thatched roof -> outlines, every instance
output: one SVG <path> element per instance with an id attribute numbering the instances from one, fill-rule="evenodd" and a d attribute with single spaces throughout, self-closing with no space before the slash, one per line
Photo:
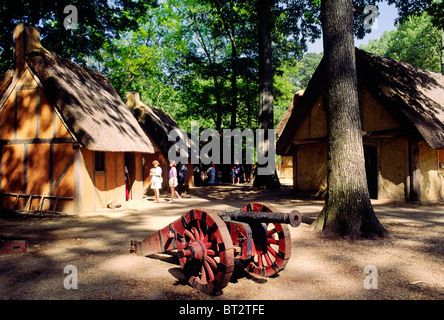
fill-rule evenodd
<path id="1" fill-rule="evenodd" d="M 414 126 L 421 136 L 430 147 L 434 149 L 444 149 L 444 76 L 440 74 L 415 67 L 409 64 L 386 58 L 356 49 L 357 68 L 359 77 L 359 82 L 367 88 L 393 116 L 399 114 L 399 119 L 401 126 L 406 119 Z"/>
<path id="2" fill-rule="evenodd" d="M 180 128 L 168 113 L 158 108 L 151 107 L 142 102 L 140 99 L 139 93 L 135 92 L 128 92 L 126 105 L 130 108 L 140 125 L 146 133 L 159 148 L 163 153 L 168 154 L 169 149 L 177 142 L 173 141 L 169 141 L 168 136 L 171 131 Z M 187 144 L 189 148 L 189 142 L 187 139 Z"/>
<path id="3" fill-rule="evenodd" d="M 418 141 L 423 139 L 432 149 L 444 149 L 444 76 L 430 71 L 415 67 L 409 64 L 372 54 L 356 48 L 356 58 L 358 81 L 359 85 L 365 87 L 381 104 L 385 109 L 401 126 L 407 132 Z M 314 74 L 304 94 L 295 105 L 292 114 L 288 119 L 277 143 L 277 154 L 285 154 L 295 134 L 317 100 L 326 91 L 325 76 L 325 63 L 324 58 Z"/>
<path id="4" fill-rule="evenodd" d="M 24 58 L 27 65 L 38 80 L 47 98 L 51 101 L 67 128 L 80 145 L 94 151 L 129 152 L 135 152 L 154 153 L 154 147 L 139 125 L 136 119 L 115 91 L 109 80 L 102 73 L 80 66 L 73 62 L 63 58 L 42 48 L 39 42 L 37 46 L 31 47 L 28 43 Z"/>
<path id="5" fill-rule="evenodd" d="M 282 133 L 290 117 L 293 112 L 294 107 L 302 96 L 303 96 L 304 92 L 304 90 L 298 90 L 294 95 L 292 99 L 292 101 L 286 112 L 278 125 L 276 131 L 277 136 L 279 137 Z"/>
<path id="6" fill-rule="evenodd" d="M 5 72 L 0 79 L 0 98 L 7 89 L 13 80 L 14 73 L 15 72 L 11 69 Z"/>

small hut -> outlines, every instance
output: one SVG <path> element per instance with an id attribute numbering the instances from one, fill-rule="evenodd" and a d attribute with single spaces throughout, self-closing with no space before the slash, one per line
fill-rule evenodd
<path id="1" fill-rule="evenodd" d="M 155 154 L 143 154 L 143 170 L 144 192 L 146 194 L 152 193 L 151 187 L 151 178 L 149 174 L 151 168 L 153 167 L 152 163 L 155 159 L 159 162 L 162 169 L 163 179 L 163 191 L 169 191 L 168 181 L 169 163 L 168 153 L 170 149 L 176 142 L 174 141 L 169 141 L 168 134 L 174 130 L 180 130 L 180 128 L 168 113 L 158 108 L 151 107 L 142 102 L 138 92 L 127 92 L 127 107 L 132 111 L 138 122 L 148 137 L 153 143 L 155 150 Z M 193 185 L 193 167 L 188 160 L 188 164 L 184 164 L 186 168 L 184 173 L 185 179 L 182 185 L 177 188 L 183 191 Z M 177 164 L 178 173 L 183 164 Z M 190 148 L 189 141 L 187 147 Z"/>
<path id="2" fill-rule="evenodd" d="M 444 76 L 400 62 L 356 49 L 356 59 L 362 130 L 368 184 L 371 197 L 375 199 L 407 200 L 425 202 L 442 200 L 444 196 Z M 277 153 L 284 156 L 293 156 L 293 184 L 296 191 L 302 194 L 324 195 L 327 187 L 327 133 L 326 110 L 322 99 L 326 89 L 325 78 L 325 62 L 322 60 L 303 95 L 299 99 L 288 117 L 284 118 L 283 128 L 277 143 Z"/>
<path id="3" fill-rule="evenodd" d="M 37 210 L 58 211 L 78 214 L 107 207 L 110 201 L 122 203 L 128 198 L 143 199 L 142 154 L 154 152 L 154 147 L 139 125 L 135 118 L 115 91 L 110 82 L 103 74 L 80 66 L 41 47 L 39 31 L 35 27 L 18 24 L 13 33 L 15 69 L 6 73 L 0 81 L 0 148 L 1 208 L 31 211 Z"/>

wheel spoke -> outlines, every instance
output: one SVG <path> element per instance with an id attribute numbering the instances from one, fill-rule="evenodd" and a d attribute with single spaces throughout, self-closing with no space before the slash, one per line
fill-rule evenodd
<path id="1" fill-rule="evenodd" d="M 258 263 L 258 267 L 261 268 L 263 267 L 262 262 L 262 255 L 257 255 Z"/>
<path id="2" fill-rule="evenodd" d="M 274 229 L 267 230 L 267 237 L 271 237 L 270 236 L 277 232 L 276 228 L 272 228 Z"/>
<path id="3" fill-rule="evenodd" d="M 266 253 L 263 255 L 267 264 L 267 266 L 271 266 L 272 264 L 271 260 L 268 254 L 269 253 Z"/>
<path id="4" fill-rule="evenodd" d="M 206 261 L 214 268 L 212 269 L 217 269 L 217 265 L 216 261 L 211 257 L 207 256 L 205 257 L 205 261 Z"/>
<path id="5" fill-rule="evenodd" d="M 204 261 L 203 266 L 205 266 L 205 268 L 204 268 L 207 272 L 208 273 L 209 281 L 210 282 L 214 281 L 215 278 L 214 275 L 213 271 L 211 267 L 207 261 Z"/>
<path id="6" fill-rule="evenodd" d="M 193 234 L 188 230 L 184 230 L 184 234 L 190 238 L 190 242 L 195 241 L 195 238 Z"/>
<path id="7" fill-rule="evenodd" d="M 183 256 L 186 257 L 190 256 L 191 255 L 191 251 L 187 249 L 185 250 L 183 250 Z"/>
<path id="8" fill-rule="evenodd" d="M 270 246 L 267 246 L 267 249 L 270 254 L 275 258 L 276 258 L 277 254 L 275 250 Z"/>
<path id="9" fill-rule="evenodd" d="M 202 283 L 206 283 L 207 281 L 206 275 L 205 268 L 204 264 L 202 264 L 201 269 L 201 281 Z"/>
<path id="10" fill-rule="evenodd" d="M 196 240 L 200 239 L 199 238 L 199 233 L 195 227 L 191 227 L 193 228 L 191 230 Z"/>

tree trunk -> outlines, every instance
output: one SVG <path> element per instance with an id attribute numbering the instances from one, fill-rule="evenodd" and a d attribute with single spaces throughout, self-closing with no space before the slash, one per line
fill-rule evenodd
<path id="1" fill-rule="evenodd" d="M 328 186 L 326 203 L 321 214 L 314 224 L 315 228 L 326 233 L 338 234 L 352 238 L 356 238 L 362 235 L 371 235 L 384 236 L 387 232 L 382 226 L 376 217 L 369 197 L 365 167 L 359 105 L 353 34 L 353 5 L 352 0 L 324 0 L 321 5 L 324 48 L 324 53 L 327 65 L 327 89 L 326 98 L 328 137 L 328 169 L 327 178 Z"/>
<path id="2" fill-rule="evenodd" d="M 272 23 L 271 12 L 274 0 L 257 0 L 258 26 L 259 68 L 259 128 L 267 130 L 268 129 L 274 129 L 273 120 L 274 115 L 273 110 L 274 99 L 273 90 L 273 77 L 272 54 L 272 42 L 271 35 Z"/>
<path id="3" fill-rule="evenodd" d="M 259 129 L 264 129 L 265 144 L 264 149 L 266 154 L 268 154 L 268 129 L 274 129 L 274 118 L 273 107 L 274 109 L 273 78 L 272 51 L 272 40 L 271 33 L 273 26 L 272 9 L 274 4 L 274 0 L 257 0 L 258 30 L 259 74 Z M 253 187 L 265 187 L 268 189 L 275 189 L 280 187 L 280 183 L 275 170 L 272 175 L 256 175 L 253 185 Z"/>
<path id="4" fill-rule="evenodd" d="M 444 76 L 444 28 L 442 28 L 441 31 L 441 74 L 443 74 Z"/>
<path id="5" fill-rule="evenodd" d="M 228 16 L 228 20 L 223 13 L 223 7 L 222 9 L 223 2 L 215 0 L 217 1 L 213 1 L 218 13 L 221 17 L 223 26 L 228 37 L 231 43 L 231 66 L 232 70 L 231 81 L 231 110 L 230 128 L 235 130 L 237 123 L 238 95 L 237 74 L 238 76 L 238 62 L 236 36 L 236 29 L 234 19 L 234 17 L 230 19 Z M 232 1 L 229 2 L 230 8 L 230 12 L 233 12 L 233 7 L 234 5 Z"/>
<path id="6" fill-rule="evenodd" d="M 231 129 L 235 129 L 237 125 L 238 94 L 237 80 L 238 70 L 238 58 L 236 38 L 236 30 L 234 20 L 231 20 L 230 23 L 228 35 L 230 38 L 232 50 L 231 54 L 232 54 L 231 58 L 232 70 L 231 87 L 232 85 L 231 92 L 232 97 L 231 108 Z M 233 12 L 233 2 L 230 1 L 231 12 Z"/>
<path id="7" fill-rule="evenodd" d="M 218 80 L 217 79 L 217 75 L 213 75 L 213 80 L 215 89 L 216 107 L 216 130 L 221 130 L 222 126 L 222 104 L 221 91 L 221 87 Z"/>
<path id="8" fill-rule="evenodd" d="M 237 80 L 238 64 L 237 49 L 236 42 L 234 36 L 234 26 L 232 29 L 233 34 L 231 38 L 232 50 L 232 55 L 231 59 L 232 67 L 231 90 L 232 99 L 231 104 L 231 129 L 236 129 L 237 117 L 238 102 L 237 95 L 238 95 Z"/>

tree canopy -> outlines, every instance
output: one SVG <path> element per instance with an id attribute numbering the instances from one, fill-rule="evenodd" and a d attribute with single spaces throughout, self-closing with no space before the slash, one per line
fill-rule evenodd
<path id="1" fill-rule="evenodd" d="M 432 71 L 442 73 L 444 70 L 441 70 L 441 59 L 443 46 L 442 41 L 442 31 L 432 23 L 432 16 L 425 11 L 421 15 L 411 16 L 403 20 L 403 22 L 398 22 L 395 30 L 389 32 L 385 32 L 379 40 L 371 40 L 368 45 L 361 46 L 362 49 L 376 54 L 412 64 L 418 67 Z"/>
<path id="2" fill-rule="evenodd" d="M 0 5 L 0 12 L 4 18 L 0 22 L 0 73 L 12 67 L 12 30 L 17 23 L 24 22 L 39 27 L 42 34 L 42 45 L 64 57 L 96 69 L 105 73 L 124 100 L 127 91 L 139 91 L 144 101 L 150 105 L 165 109 L 186 129 L 192 119 L 199 120 L 205 127 L 222 128 L 233 126 L 241 128 L 258 128 L 259 82 L 258 48 L 256 0 L 231 0 L 222 2 L 215 0 L 188 0 L 142 1 L 118 0 L 110 2 L 105 0 L 87 1 L 52 1 L 44 0 L 34 1 L 18 0 L 9 3 L 5 2 Z M 278 123 L 289 105 L 294 92 L 305 87 L 318 62 L 308 66 L 311 58 L 319 59 L 312 54 L 304 55 L 308 42 L 321 36 L 320 13 L 321 0 L 275 0 L 269 14 L 271 23 L 273 76 L 274 88 L 274 126 Z M 388 0 L 388 4 L 394 4 L 398 7 L 401 22 L 427 9 L 433 25 L 442 27 L 443 1 L 410 1 Z M 354 31 L 356 36 L 361 37 L 371 31 L 363 27 L 364 14 L 363 9 L 366 5 L 377 4 L 380 0 L 354 0 Z M 77 26 L 67 30 L 63 24 L 69 13 L 64 9 L 71 4 L 77 9 Z M 411 39 L 411 35 L 406 35 L 405 40 Z M 406 47 L 400 41 L 398 47 Z M 404 59 L 403 55 L 394 58 Z"/>
<path id="3" fill-rule="evenodd" d="M 44 47 L 66 58 L 72 59 L 81 64 L 85 63 L 88 58 L 95 57 L 102 47 L 113 39 L 118 38 L 121 31 L 134 29 L 137 25 L 137 18 L 155 3 L 151 0 L 146 1 L 116 0 L 111 2 L 106 0 L 87 1 L 79 0 L 63 0 L 59 1 L 39 0 L 35 1 L 19 0 L 3 1 L 0 5 L 0 13 L 2 17 L 0 21 L 0 71 L 2 75 L 12 64 L 12 32 L 17 23 L 22 22 L 40 28 L 42 37 L 41 42 Z M 64 26 L 65 20 L 70 15 L 76 18 L 77 24 L 69 29 Z M 73 5 L 76 11 L 67 10 Z"/>
<path id="4" fill-rule="evenodd" d="M 4 72 L 12 66 L 12 30 L 18 22 L 33 24 L 41 29 L 43 46 L 62 56 L 104 72 L 110 79 L 123 99 L 127 91 L 139 91 L 142 97 L 148 104 L 165 109 L 185 125 L 194 118 L 211 127 L 221 128 L 235 125 L 240 128 L 257 127 L 259 81 L 256 0 L 233 0 L 221 2 L 214 0 L 195 0 L 135 1 L 125 0 L 111 1 L 99 0 L 91 2 L 81 1 L 32 1 L 19 0 L 0 4 L 0 14 L 9 18 L 0 20 L 0 73 Z M 307 85 L 306 76 L 313 72 L 301 62 L 308 42 L 320 37 L 320 0 L 275 0 L 269 17 L 273 22 L 272 33 L 274 86 L 275 126 L 288 106 L 295 91 Z M 432 1 L 408 2 L 389 0 L 399 6 L 401 17 L 406 17 L 429 6 Z M 354 1 L 357 12 L 355 16 L 355 34 L 361 36 L 370 31 L 363 28 L 363 13 L 357 9 L 379 1 Z M 72 4 L 77 10 L 77 26 L 67 31 L 64 22 L 69 13 L 63 9 Z M 433 9 L 435 20 L 439 21 L 443 3 L 436 3 Z"/>

